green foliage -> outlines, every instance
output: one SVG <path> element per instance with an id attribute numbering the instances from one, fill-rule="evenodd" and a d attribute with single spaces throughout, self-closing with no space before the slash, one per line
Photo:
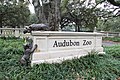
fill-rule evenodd
<path id="1" fill-rule="evenodd" d="M 31 14 L 29 18 L 29 24 L 34 24 L 39 22 L 39 21 L 36 15 L 35 14 Z"/>
<path id="2" fill-rule="evenodd" d="M 120 60 L 120 46 L 112 46 L 110 47 L 105 47 L 105 52 L 110 55 L 114 57 L 115 57 L 115 58 Z"/>
<path id="3" fill-rule="evenodd" d="M 71 1 L 67 0 L 63 1 L 62 0 L 61 6 L 62 4 L 61 11 L 61 28 L 62 28 L 69 25 L 71 23 L 75 23 L 75 29 L 76 31 L 80 31 L 80 29 L 85 28 L 91 30 L 89 31 L 93 31 L 94 27 L 98 26 L 97 25 L 98 18 L 98 14 L 100 11 L 98 8 L 94 7 L 93 7 L 91 3 L 89 5 L 85 5 L 85 0 L 82 1 L 78 0 Z"/>
<path id="4" fill-rule="evenodd" d="M 28 21 L 30 13 L 30 11 L 29 11 L 27 3 L 24 3 L 20 1 L 18 2 L 15 0 L 8 1 L 2 0 L 5 2 L 0 2 L 0 27 L 4 26 L 15 27 L 17 26 L 18 27 L 26 25 Z"/>
<path id="5" fill-rule="evenodd" d="M 110 16 L 111 17 L 106 17 L 102 19 L 99 20 L 97 24 L 99 32 L 100 31 L 107 31 L 116 32 L 120 32 L 120 26 L 119 21 L 120 23 L 120 16 L 116 16 L 115 18 L 115 15 L 111 14 L 107 12 L 106 15 L 106 16 Z M 113 16 L 114 16 L 114 17 L 113 17 Z"/>
<path id="6" fill-rule="evenodd" d="M 120 42 L 120 37 L 104 37 L 103 40 L 106 41 L 106 40 L 116 42 Z"/>
<path id="7" fill-rule="evenodd" d="M 120 61 L 117 59 L 111 56 L 109 52 L 111 48 L 105 48 L 106 53 L 108 54 L 104 55 L 106 54 L 90 54 L 86 56 L 76 59 L 71 60 L 67 60 L 61 63 L 53 63 L 51 64 L 43 63 L 39 65 L 35 65 L 31 68 L 30 66 L 26 67 L 24 67 L 19 64 L 19 60 L 23 51 L 22 44 L 23 46 L 23 40 L 19 39 L 15 40 L 17 39 L 0 39 L 0 67 L 1 65 L 0 72 L 0 80 L 78 80 L 76 79 L 81 80 L 114 80 L 120 76 Z M 120 52 L 119 50 L 119 52 L 117 51 L 119 54 Z M 114 55 L 114 52 L 113 53 Z"/>
<path id="8" fill-rule="evenodd" d="M 61 14 L 64 15 L 67 11 L 66 7 L 69 3 L 69 0 L 63 0 L 60 7 L 61 7 Z"/>
<path id="9" fill-rule="evenodd" d="M 107 47 L 106 45 L 105 50 L 105 52 L 110 55 L 114 57 L 115 58 L 120 60 L 120 46 L 113 46 Z M 114 38 L 108 37 L 103 38 L 104 41 L 108 40 L 109 41 L 120 42 L 120 37 L 112 37 Z"/>
<path id="10" fill-rule="evenodd" d="M 119 17 L 109 19 L 106 23 L 105 21 L 104 28 L 105 29 L 103 30 L 108 31 L 120 32 L 120 23 L 119 25 L 120 20 L 120 16 L 117 16 Z"/>
<path id="11" fill-rule="evenodd" d="M 97 29 L 101 31 L 101 30 L 108 31 L 117 31 L 119 32 L 120 30 L 120 26 L 119 24 L 120 20 L 119 13 L 118 9 L 120 8 L 113 8 L 113 10 L 109 8 L 110 6 L 111 5 L 107 3 L 110 1 L 111 1 L 115 2 L 113 0 L 106 0 L 108 1 L 102 0 L 95 0 L 96 4 L 92 4 L 91 0 L 88 0 L 88 5 L 83 2 L 86 2 L 87 3 L 86 0 L 81 0 L 83 1 L 77 0 L 70 1 L 68 0 L 63 0 L 61 4 L 61 28 L 68 26 L 69 24 L 74 22 L 75 24 L 75 28 L 77 32 L 79 29 L 77 31 L 77 28 L 85 29 L 86 32 L 88 30 L 93 31 L 95 26 L 96 28 L 97 26 Z M 105 6 L 102 6 L 100 9 L 100 5 L 103 5 Z M 118 2 L 118 1 L 116 2 L 117 4 Z"/>

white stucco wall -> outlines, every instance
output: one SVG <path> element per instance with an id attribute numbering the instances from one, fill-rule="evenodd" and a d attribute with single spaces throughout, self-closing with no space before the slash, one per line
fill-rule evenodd
<path id="1" fill-rule="evenodd" d="M 33 41 L 34 45 L 37 44 L 38 46 L 37 50 L 33 53 L 32 58 L 31 65 L 35 64 L 33 63 L 37 64 L 45 62 L 51 63 L 56 62 L 60 62 L 67 59 L 71 59 L 75 57 L 80 57 L 88 54 L 88 52 L 90 52 L 94 50 L 95 51 L 99 52 L 103 52 L 102 43 L 102 34 L 100 33 L 96 33 L 80 32 L 65 32 L 49 31 L 33 31 L 32 34 Z"/>

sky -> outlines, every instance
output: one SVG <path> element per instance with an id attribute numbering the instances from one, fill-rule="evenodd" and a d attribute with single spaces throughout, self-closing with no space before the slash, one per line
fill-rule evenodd
<path id="1" fill-rule="evenodd" d="M 34 6 L 32 4 L 32 0 L 30 0 L 31 5 L 30 3 L 29 5 L 29 9 L 31 13 L 35 13 L 34 8 Z"/>
<path id="2" fill-rule="evenodd" d="M 31 13 L 35 13 L 34 8 L 32 4 L 29 4 L 29 9 Z"/>

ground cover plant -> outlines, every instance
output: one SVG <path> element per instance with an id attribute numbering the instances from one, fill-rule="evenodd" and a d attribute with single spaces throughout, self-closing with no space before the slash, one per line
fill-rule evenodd
<path id="1" fill-rule="evenodd" d="M 0 39 L 0 80 L 114 80 L 120 77 L 120 56 L 120 46 L 106 47 L 105 48 L 106 54 L 95 54 L 93 51 L 93 53 L 83 57 L 76 59 L 71 60 L 67 60 L 61 63 L 57 63 L 49 64 L 45 63 L 38 65 L 34 65 L 33 67 L 27 66 L 29 67 L 24 67 L 19 64 L 19 60 L 23 52 L 23 48 L 24 40 L 22 39 L 13 39 L 9 38 L 5 39 L 1 38 L 3 39 Z"/>
<path id="2" fill-rule="evenodd" d="M 107 46 L 104 48 L 106 53 L 109 55 L 113 56 L 115 59 L 119 59 L 120 61 L 120 45 L 116 46 L 111 46 L 107 47 Z"/>

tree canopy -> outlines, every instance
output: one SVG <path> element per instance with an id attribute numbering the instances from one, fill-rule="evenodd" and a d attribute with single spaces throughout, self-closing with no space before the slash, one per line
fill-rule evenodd
<path id="1" fill-rule="evenodd" d="M 18 26 L 16 27 L 25 26 L 23 25 L 27 24 L 27 22 L 29 18 L 30 12 L 28 8 L 28 4 L 24 2 L 21 0 L 20 1 L 16 0 L 8 0 L 10 1 L 6 0 L 2 0 L 1 2 L 0 0 L 0 27 L 5 26 L 11 27 L 15 27 Z"/>
<path id="2" fill-rule="evenodd" d="M 108 23 L 108 21 L 107 20 L 115 18 L 116 20 L 116 17 L 120 16 L 120 10 L 119 12 L 120 8 L 118 6 L 114 6 L 113 3 L 111 6 L 111 3 L 107 1 L 105 3 L 105 0 L 96 0 L 96 1 L 91 3 L 91 0 L 88 0 L 87 4 L 86 2 L 85 4 L 86 0 L 81 1 L 79 0 L 74 0 L 71 2 L 68 0 L 64 0 L 61 7 L 62 11 L 61 20 L 61 27 L 64 27 L 68 25 L 69 24 L 74 22 L 75 24 L 73 25 L 76 25 L 76 31 L 80 31 L 80 28 L 84 28 L 83 27 L 91 31 L 95 28 L 93 27 L 97 27 L 101 28 L 97 25 L 99 24 L 99 20 L 102 20 L 102 24 Z M 104 28 L 104 30 L 108 30 L 106 29 Z M 101 5 L 102 7 L 99 6 Z M 106 27 L 108 26 L 103 26 Z M 110 26 L 109 28 L 111 28 Z"/>
<path id="3" fill-rule="evenodd" d="M 89 28 L 89 30 L 93 30 L 96 25 L 98 19 L 96 18 L 98 18 L 98 14 L 100 10 L 98 8 L 94 7 L 92 6 L 94 5 L 86 4 L 85 5 L 85 1 L 81 1 L 77 0 L 78 1 L 75 1 L 65 4 L 65 8 L 63 5 L 64 9 L 61 17 L 61 27 L 63 27 L 69 24 L 70 23 L 75 23 L 76 27 L 75 26 L 76 30 L 76 31 L 80 31 L 80 28 Z"/>
<path id="4" fill-rule="evenodd" d="M 73 24 L 75 26 L 75 30 L 78 31 L 80 31 L 80 28 L 84 28 L 82 27 L 89 29 L 89 30 L 93 30 L 94 27 L 97 27 L 98 20 L 103 19 L 104 17 L 104 21 L 108 20 L 109 18 L 118 16 L 120 15 L 118 9 L 119 11 L 119 1 L 115 0 L 95 0 L 95 4 L 94 2 L 93 4 L 91 0 L 87 0 L 88 1 L 86 4 L 86 0 L 58 0 L 46 0 L 46 3 L 44 4 L 45 1 L 44 0 L 40 0 L 42 1 L 42 5 L 39 0 L 32 0 L 33 6 L 34 4 L 35 11 L 40 23 L 48 23 L 50 27 L 54 26 L 52 30 L 58 30 L 58 27 L 65 28 L 63 27 L 70 25 L 68 24 Z M 101 4 L 104 3 L 104 9 L 98 8 L 97 6 Z M 111 5 L 109 4 L 113 4 L 112 5 L 117 7 L 115 8 L 107 8 Z M 57 1 L 58 2 L 57 3 L 55 2 L 56 1 Z M 117 13 L 114 12 L 118 11 L 117 12 Z M 54 24 L 58 24 L 58 25 L 56 25 Z M 60 26 L 59 24 L 60 23 Z"/>
<path id="5" fill-rule="evenodd" d="M 35 14 L 30 15 L 30 12 L 28 8 L 28 2 L 29 4 L 30 0 L 1 0 L 0 3 L 0 27 L 5 26 L 10 26 L 14 27 L 16 26 L 18 27 L 23 26 L 28 24 L 37 23 L 43 23 L 48 25 L 49 27 L 50 25 L 50 30 L 59 30 L 59 28 L 69 27 L 70 24 L 74 25 L 75 31 L 81 31 L 81 29 L 85 28 L 85 29 L 93 31 L 94 27 L 98 27 L 101 28 L 97 25 L 102 22 L 104 25 L 114 18 L 117 19 L 116 17 L 120 16 L 120 1 L 118 0 L 93 0 L 94 2 L 91 0 L 32 0 L 32 3 L 35 9 Z M 102 5 L 102 8 L 97 6 Z M 106 25 L 105 27 L 107 27 Z"/>

